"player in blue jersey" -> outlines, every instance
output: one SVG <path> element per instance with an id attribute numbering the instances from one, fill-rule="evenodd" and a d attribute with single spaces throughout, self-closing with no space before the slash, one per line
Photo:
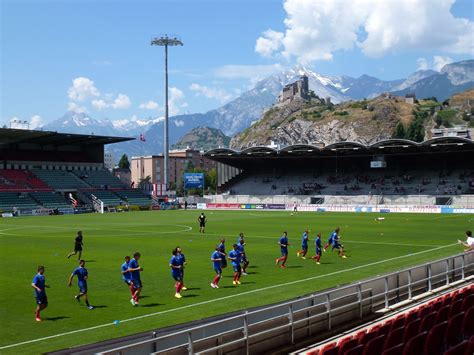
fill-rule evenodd
<path id="1" fill-rule="evenodd" d="M 218 250 L 221 255 L 222 258 L 221 263 L 221 268 L 226 268 L 227 266 L 227 262 L 226 258 L 227 254 L 225 250 L 225 238 L 222 238 L 219 245 L 218 246 Z"/>
<path id="2" fill-rule="evenodd" d="M 39 322 L 41 319 L 40 312 L 48 306 L 48 302 L 46 293 L 45 288 L 49 288 L 49 286 L 45 284 L 45 278 L 44 273 L 45 269 L 44 266 L 38 266 L 37 273 L 34 277 L 32 281 L 31 285 L 34 289 L 34 293 L 37 306 L 35 312 L 35 320 Z"/>
<path id="3" fill-rule="evenodd" d="M 176 282 L 175 283 L 175 297 L 179 299 L 179 298 L 183 298 L 182 297 L 180 293 L 183 285 L 182 282 L 182 264 L 180 260 L 179 253 L 175 247 L 172 252 L 172 257 L 171 257 L 169 265 L 171 269 L 171 275 Z"/>
<path id="4" fill-rule="evenodd" d="M 238 250 L 241 254 L 241 264 L 242 262 L 241 270 L 242 268 L 241 273 L 243 275 L 248 275 L 246 272 L 246 268 L 248 267 L 249 263 L 249 261 L 246 255 L 245 250 L 245 246 L 246 244 L 244 240 L 244 234 L 241 232 L 239 235 L 238 241 L 237 242 Z"/>
<path id="5" fill-rule="evenodd" d="M 281 262 L 283 263 L 279 266 L 282 268 L 285 268 L 288 255 L 288 248 L 289 244 L 287 236 L 287 232 L 285 231 L 278 241 L 279 246 L 280 244 L 281 253 L 281 257 L 276 259 L 275 262 L 277 265 Z"/>
<path id="6" fill-rule="evenodd" d="M 223 256 L 218 245 L 214 251 L 211 255 L 211 259 L 216 275 L 210 285 L 213 288 L 219 288 L 218 284 L 221 277 L 222 271 L 221 264 L 222 266 L 222 260 L 226 259 L 224 254 Z"/>
<path id="7" fill-rule="evenodd" d="M 75 269 L 73 271 L 69 278 L 68 284 L 69 288 L 72 284 L 73 277 L 77 275 L 79 291 L 79 294 L 74 297 L 80 304 L 80 298 L 84 297 L 85 303 L 89 310 L 94 309 L 94 307 L 89 304 L 88 296 L 87 291 L 88 291 L 87 286 L 88 272 L 85 267 L 85 263 L 84 259 L 79 261 L 79 266 Z"/>
<path id="8" fill-rule="evenodd" d="M 342 244 L 340 242 L 341 236 L 338 234 L 334 236 L 332 242 L 332 250 L 336 249 L 337 251 L 338 249 L 338 255 L 343 258 L 346 258 L 346 256 L 344 252 L 344 248 Z"/>
<path id="9" fill-rule="evenodd" d="M 314 243 L 315 245 L 315 251 L 316 255 L 311 258 L 316 260 L 316 264 L 320 265 L 320 260 L 322 252 L 321 235 L 321 233 L 318 233 Z"/>
<path id="10" fill-rule="evenodd" d="M 326 245 L 324 247 L 323 251 L 326 251 L 329 246 L 333 244 L 333 241 L 335 237 L 339 234 L 340 229 L 338 226 L 331 234 L 328 239 L 328 241 Z"/>
<path id="11" fill-rule="evenodd" d="M 301 243 L 302 250 L 298 251 L 297 253 L 297 257 L 300 257 L 300 254 L 302 259 L 306 259 L 306 255 L 308 250 L 308 245 L 309 231 L 310 230 L 306 229 L 303 234 L 302 237 L 302 245 Z"/>
<path id="12" fill-rule="evenodd" d="M 139 306 L 139 301 L 140 295 L 142 288 L 142 284 L 140 274 L 143 270 L 143 268 L 139 266 L 138 261 L 142 255 L 138 252 L 135 252 L 132 258 L 129 263 L 129 270 L 131 277 L 130 289 L 132 294 L 131 302 L 133 306 Z"/>
<path id="13" fill-rule="evenodd" d="M 131 282 L 131 273 L 129 269 L 130 257 L 131 256 L 125 256 L 125 260 L 121 267 L 122 280 L 129 286 L 130 286 Z"/>
<path id="14" fill-rule="evenodd" d="M 182 285 L 181 289 L 182 291 L 186 291 L 187 289 L 184 284 L 184 272 L 186 264 L 186 258 L 184 254 L 182 253 L 182 249 L 178 246 L 177 248 L 176 246 L 177 256 L 181 265 L 181 279 Z"/>
<path id="15" fill-rule="evenodd" d="M 234 243 L 233 248 L 233 249 L 228 255 L 228 259 L 231 260 L 232 265 L 234 270 L 233 283 L 234 287 L 236 285 L 241 285 L 240 280 L 242 268 L 241 270 L 241 253 L 238 249 L 238 245 Z"/>

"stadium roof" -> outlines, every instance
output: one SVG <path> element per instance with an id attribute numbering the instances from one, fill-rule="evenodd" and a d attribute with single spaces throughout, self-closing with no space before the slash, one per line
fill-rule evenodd
<path id="1" fill-rule="evenodd" d="M 133 140 L 135 138 L 121 137 L 99 136 L 91 134 L 92 135 L 62 133 L 51 131 L 29 130 L 20 129 L 0 128 L 0 148 L 23 143 L 28 143 L 32 144 L 61 146 L 66 145 L 103 145 Z"/>
<path id="2" fill-rule="evenodd" d="M 214 160 L 226 163 L 236 159 L 263 158 L 292 157 L 309 158 L 327 157 L 347 155 L 376 155 L 393 154 L 416 153 L 434 153 L 439 152 L 474 151 L 474 141 L 470 139 L 459 137 L 438 137 L 419 143 L 410 140 L 402 139 L 389 139 L 380 141 L 370 145 L 366 145 L 355 142 L 339 142 L 322 147 L 309 144 L 297 144 L 278 149 L 262 146 L 251 147 L 240 151 L 228 148 L 219 148 L 210 150 L 204 153 L 204 156 Z"/>

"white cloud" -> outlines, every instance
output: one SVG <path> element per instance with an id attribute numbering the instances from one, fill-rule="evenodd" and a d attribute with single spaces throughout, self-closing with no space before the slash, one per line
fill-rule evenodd
<path id="1" fill-rule="evenodd" d="M 433 66 L 434 70 L 439 71 L 446 65 L 452 63 L 453 61 L 450 57 L 444 56 L 434 56 L 433 59 Z"/>
<path id="2" fill-rule="evenodd" d="M 171 115 L 175 115 L 179 112 L 181 108 L 185 108 L 189 105 L 184 101 L 185 97 L 184 92 L 179 89 L 175 87 L 170 87 L 169 90 L 169 112 Z"/>
<path id="3" fill-rule="evenodd" d="M 131 102 L 128 96 L 123 94 L 118 94 L 116 98 L 114 100 L 112 95 L 111 94 L 107 94 L 106 96 L 105 94 L 105 100 L 103 99 L 96 99 L 91 102 L 94 107 L 98 110 L 102 110 L 106 108 L 119 109 L 126 109 L 130 107 L 131 106 Z"/>
<path id="4" fill-rule="evenodd" d="M 152 110 L 154 110 L 158 109 L 159 105 L 154 101 L 150 100 L 150 101 L 143 103 L 142 102 L 139 106 L 140 109 Z"/>
<path id="5" fill-rule="evenodd" d="M 178 127 L 183 127 L 185 124 L 186 123 L 182 120 L 175 120 L 173 121 L 177 128 Z"/>
<path id="6" fill-rule="evenodd" d="M 75 113 L 87 112 L 86 108 L 83 106 L 81 106 L 74 102 L 69 102 L 68 105 L 68 111 L 77 112 Z"/>
<path id="7" fill-rule="evenodd" d="M 117 98 L 112 102 L 110 106 L 115 109 L 126 109 L 130 107 L 131 106 L 131 102 L 128 96 L 124 94 L 118 94 Z"/>
<path id="8" fill-rule="evenodd" d="M 92 100 L 92 104 L 96 109 L 100 111 L 101 110 L 106 108 L 110 106 L 102 99 L 94 99 L 96 100 Z"/>
<path id="9" fill-rule="evenodd" d="M 282 41 L 284 37 L 284 33 L 278 32 L 270 29 L 262 33 L 263 36 L 257 39 L 255 47 L 255 51 L 261 55 L 265 57 L 270 57 L 282 47 L 283 43 Z"/>
<path id="10" fill-rule="evenodd" d="M 464 18 L 455 18 L 450 11 L 455 0 L 400 0 L 394 1 L 366 0 L 341 1 L 327 0 L 285 0 L 284 7 L 287 14 L 285 21 L 286 29 L 284 33 L 271 30 L 266 31 L 257 39 L 255 50 L 265 56 L 280 54 L 286 57 L 296 57 L 299 63 L 307 63 L 317 60 L 331 60 L 334 52 L 340 50 L 349 50 L 358 46 L 366 56 L 379 57 L 391 52 L 397 52 L 413 50 L 440 50 L 448 53 L 465 54 L 474 54 L 474 42 L 471 37 L 474 32 L 474 23 Z"/>
<path id="11" fill-rule="evenodd" d="M 214 73 L 217 77 L 225 79 L 242 79 L 259 80 L 263 78 L 282 71 L 284 69 L 282 65 L 278 64 L 274 64 L 272 65 L 225 65 L 214 70 Z"/>
<path id="12" fill-rule="evenodd" d="M 430 67 L 429 61 L 425 58 L 422 57 L 417 59 L 417 70 L 428 70 Z"/>
<path id="13" fill-rule="evenodd" d="M 30 127 L 31 129 L 35 129 L 40 127 L 43 126 L 43 120 L 39 115 L 35 115 L 30 118 Z"/>
<path id="14" fill-rule="evenodd" d="M 426 70 L 431 69 L 436 71 L 440 71 L 444 66 L 453 62 L 453 61 L 450 57 L 437 55 L 435 57 L 434 55 L 432 61 L 426 58 L 418 58 L 417 61 L 418 66 L 418 70 Z"/>
<path id="15" fill-rule="evenodd" d="M 215 88 L 211 88 L 206 86 L 200 85 L 196 83 L 192 83 L 189 88 L 191 89 L 189 90 L 196 92 L 197 95 L 201 95 L 207 98 L 211 99 L 215 99 L 221 102 L 222 103 L 228 101 L 232 96 L 223 89 Z"/>
<path id="16" fill-rule="evenodd" d="M 100 96 L 99 90 L 95 87 L 94 83 L 91 79 L 84 77 L 80 77 L 73 79 L 73 84 L 68 90 L 68 97 L 72 100 L 81 102 L 87 99 L 92 97 L 96 97 Z"/>

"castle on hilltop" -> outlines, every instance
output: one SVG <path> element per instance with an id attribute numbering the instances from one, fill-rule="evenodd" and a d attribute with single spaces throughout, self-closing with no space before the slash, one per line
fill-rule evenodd
<path id="1" fill-rule="evenodd" d="M 282 103 L 288 100 L 292 100 L 297 97 L 306 100 L 310 98 L 309 94 L 309 90 L 308 77 L 305 75 L 301 75 L 300 79 L 283 87 L 282 91 L 278 98 L 278 103 Z"/>

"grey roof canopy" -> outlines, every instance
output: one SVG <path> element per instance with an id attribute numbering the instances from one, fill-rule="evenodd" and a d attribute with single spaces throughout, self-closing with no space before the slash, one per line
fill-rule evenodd
<path id="1" fill-rule="evenodd" d="M 339 142 L 331 144 L 321 148 L 315 145 L 307 144 L 297 144 L 278 149 L 262 146 L 249 147 L 240 151 L 228 148 L 221 148 L 211 149 L 203 154 L 211 159 L 214 157 L 241 157 L 248 156 L 252 157 L 303 156 L 311 157 L 347 154 L 369 154 L 400 153 L 417 151 L 422 152 L 430 151 L 434 152 L 438 151 L 449 150 L 463 149 L 462 147 L 470 149 L 474 149 L 474 141 L 470 139 L 459 137 L 438 137 L 419 143 L 404 139 L 390 139 L 384 140 L 368 145 L 355 142 Z"/>

